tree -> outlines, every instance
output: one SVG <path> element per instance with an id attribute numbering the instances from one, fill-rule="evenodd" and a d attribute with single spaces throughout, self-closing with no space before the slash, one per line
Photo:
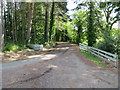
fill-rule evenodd
<path id="1" fill-rule="evenodd" d="M 66 5 L 68 4 L 65 2 L 58 2 L 60 3 L 55 3 L 55 18 L 54 16 L 55 20 L 54 25 L 55 23 L 54 30 L 55 30 L 54 33 L 54 40 L 57 41 L 64 41 L 66 39 L 67 41 L 67 34 L 66 36 L 67 33 L 65 28 L 65 24 L 63 23 L 67 23 L 68 15 L 66 14 L 67 10 Z"/>
<path id="2" fill-rule="evenodd" d="M 48 32 L 49 27 L 48 29 L 49 24 L 48 26 L 49 18 L 49 3 L 47 1 L 45 4 L 46 7 L 45 12 L 45 28 L 44 26 L 45 33 L 44 38 L 45 42 L 48 42 L 49 40 L 48 34 L 49 30 Z"/>
<path id="3" fill-rule="evenodd" d="M 103 36 L 101 37 L 103 37 L 103 41 L 100 43 L 99 44 L 99 48 L 106 51 L 113 53 L 115 52 L 115 44 L 114 46 L 115 42 L 114 39 L 112 37 L 112 28 L 113 24 L 117 22 L 119 19 L 120 21 L 119 12 L 117 11 L 118 12 L 115 11 L 119 8 L 118 3 L 119 2 L 115 3 L 117 2 L 100 2 L 99 5 L 99 7 L 104 13 L 105 20 L 103 21 L 105 22 L 103 26 L 105 27 L 102 27 L 104 31 L 102 32 Z M 117 15 L 113 16 L 112 15 L 113 12 L 117 12 L 115 13 Z"/>
<path id="4" fill-rule="evenodd" d="M 32 28 L 32 23 L 33 17 L 34 7 L 34 3 L 30 3 L 29 6 L 29 14 L 28 25 L 28 29 L 26 39 L 26 43 L 30 43 L 30 36 Z"/>
<path id="5" fill-rule="evenodd" d="M 76 28 L 77 28 L 76 33 L 77 34 L 76 41 L 77 44 L 82 42 L 83 34 L 83 28 L 85 24 L 85 21 L 86 17 L 85 19 L 86 12 L 80 11 L 82 10 L 77 10 L 76 13 L 73 14 L 73 20 L 72 20 Z"/>
<path id="6" fill-rule="evenodd" d="M 14 25 L 15 29 L 14 27 L 14 32 L 15 44 L 17 44 L 17 25 L 18 27 L 17 22 L 17 15 L 16 11 L 17 5 L 16 7 L 16 2 L 13 3 L 14 6 L 13 7 L 14 19 Z"/>
<path id="7" fill-rule="evenodd" d="M 1 3 L 1 16 L 2 16 L 1 20 L 2 30 L 0 31 L 1 35 L 1 40 L 0 41 L 1 41 L 0 45 L 0 49 L 1 51 L 4 47 L 4 33 L 5 27 L 4 26 L 5 22 L 4 17 L 4 0 L 2 0 Z"/>
<path id="8" fill-rule="evenodd" d="M 96 34 L 95 36 L 96 31 L 94 27 L 95 23 L 94 25 L 94 19 L 95 21 L 94 16 L 95 18 L 94 11 L 94 4 L 95 3 L 91 2 L 87 5 L 89 5 L 88 20 L 87 32 L 88 46 L 94 46 L 92 45 L 96 43 Z"/>
<path id="9" fill-rule="evenodd" d="M 52 36 L 53 31 L 54 19 L 54 11 L 55 5 L 54 0 L 53 0 L 52 5 L 50 18 L 50 25 L 49 36 L 50 42 L 52 38 L 51 34 Z"/>
<path id="10" fill-rule="evenodd" d="M 120 8 L 118 4 L 120 4 L 120 2 L 101 2 L 100 4 L 100 8 L 104 11 L 104 15 L 106 19 L 106 24 L 107 22 L 106 27 L 109 31 L 110 30 L 112 29 L 113 24 L 120 20 L 118 9 Z M 116 12 L 116 15 L 114 17 L 110 15 L 114 12 Z"/>
<path id="11" fill-rule="evenodd" d="M 25 40 L 24 42 L 25 37 L 26 27 L 26 14 L 25 7 L 22 7 L 26 5 L 26 3 L 21 3 L 20 6 L 22 13 L 22 17 L 21 15 L 22 19 L 22 43 L 25 44 Z"/>

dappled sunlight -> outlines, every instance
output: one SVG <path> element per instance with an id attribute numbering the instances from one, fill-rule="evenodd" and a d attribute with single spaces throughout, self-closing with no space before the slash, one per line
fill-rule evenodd
<path id="1" fill-rule="evenodd" d="M 27 57 L 28 59 L 29 57 L 29 59 L 25 60 L 21 61 L 23 62 L 34 61 L 38 60 L 36 61 L 45 60 L 51 59 L 56 57 L 58 55 L 51 54 L 47 54 L 49 55 L 35 55 Z M 28 60 L 30 59 L 31 59 L 32 60 Z M 33 60 L 33 58 L 34 58 L 34 59 Z M 35 60 L 35 58 L 36 58 L 36 59 Z"/>
<path id="2" fill-rule="evenodd" d="M 51 59 L 57 56 L 58 55 L 48 54 L 50 55 L 46 55 L 40 59 Z"/>
<path id="3" fill-rule="evenodd" d="M 64 48 L 60 48 L 64 50 L 65 49 L 69 49 L 69 47 L 62 47 Z"/>
<path id="4" fill-rule="evenodd" d="M 39 58 L 43 60 L 46 59 L 50 59 L 57 56 L 59 54 L 63 51 L 64 51 L 70 48 L 71 46 L 71 44 L 68 45 L 68 43 L 62 42 L 61 44 L 56 46 L 57 47 L 51 48 L 43 48 L 42 52 L 41 50 L 37 51 L 31 50 L 31 49 L 19 51 L 7 52 L 5 53 L 4 57 L 3 62 L 8 62 L 20 60 L 24 60 L 22 61 L 24 62 L 28 61 L 25 59 Z"/>
<path id="5" fill-rule="evenodd" d="M 12 0 L 1 0 L 1 18 L 2 24 L 1 41 L 1 47 L 5 46 L 0 50 L 0 62 L 3 62 L 0 68 L 1 70 L 0 73 L 2 73 L 4 82 L 7 88 L 11 87 L 12 88 L 22 88 L 26 87 L 31 88 L 88 88 L 118 87 L 118 74 L 107 61 L 111 63 L 116 64 L 114 66 L 118 67 L 118 49 L 119 33 L 120 27 L 113 27 L 119 23 L 119 7 L 120 1 L 119 3 L 113 2 L 106 2 L 107 0 L 98 0 L 101 1 L 106 1 L 104 2 L 92 2 L 93 0 L 62 0 L 63 2 L 60 0 L 43 0 L 43 2 L 36 3 L 40 0 L 25 0 L 26 2 L 17 2 L 20 0 L 13 0 L 11 3 L 7 1 L 12 1 Z M 4 56 L 2 61 L 2 56 Z M 109 61 L 112 60 L 113 62 Z"/>
<path id="6" fill-rule="evenodd" d="M 42 57 L 42 55 L 31 55 L 33 56 L 28 56 L 28 58 L 31 58 Z"/>
<path id="7" fill-rule="evenodd" d="M 50 65 L 47 67 L 52 68 L 58 68 L 58 66 L 54 65 Z"/>
<path id="8" fill-rule="evenodd" d="M 53 57 L 58 55 L 53 54 L 44 55 L 47 57 Z"/>
<path id="9" fill-rule="evenodd" d="M 18 85 L 26 86 L 26 81 L 26 80 L 28 81 L 27 84 L 30 84 L 31 86 L 31 82 L 35 82 L 35 86 L 42 84 L 44 86 L 46 83 L 48 86 L 53 85 L 59 85 L 55 87 L 57 87 L 60 85 L 64 87 L 70 87 L 68 88 L 79 87 L 87 87 L 94 88 L 102 86 L 104 87 L 108 87 L 114 85 L 114 87 L 117 87 L 118 83 L 117 84 L 117 79 L 116 74 L 105 69 L 99 66 L 93 67 L 90 65 L 85 64 L 85 62 L 84 61 L 80 61 L 81 57 L 75 57 L 77 56 L 75 52 L 70 50 L 77 50 L 79 48 L 67 47 L 61 47 L 61 46 L 55 49 L 56 50 L 50 49 L 48 50 L 44 53 L 37 55 L 28 56 L 29 59 L 12 63 L 11 66 L 17 66 L 15 67 L 21 66 L 23 65 L 24 67 L 20 69 L 23 70 L 23 73 L 16 73 L 17 77 L 10 75 L 15 78 L 17 82 L 21 81 L 24 82 L 25 80 L 25 83 L 20 84 Z M 11 78 L 9 81 L 14 85 L 16 84 L 17 86 L 18 82 L 17 84 L 14 79 Z M 9 66 L 9 64 L 6 64 L 6 66 Z M 18 72 L 21 72 L 19 68 Z M 68 48 L 69 50 L 67 50 Z M 14 75 L 14 72 L 13 73 Z M 7 80 L 6 81 L 7 83 Z"/>
<path id="10" fill-rule="evenodd" d="M 57 55 L 53 54 L 49 54 L 43 55 L 45 54 L 41 55 L 38 55 L 28 56 L 28 58 L 38 58 L 39 57 L 41 59 L 50 59 L 57 56 Z"/>
<path id="11" fill-rule="evenodd" d="M 47 51 L 48 50 L 47 48 L 43 48 L 42 50 L 44 51 Z M 50 49 L 49 49 L 50 50 Z"/>
<path id="12" fill-rule="evenodd" d="M 32 68 L 33 71 L 37 71 L 39 69 L 37 68 Z"/>
<path id="13" fill-rule="evenodd" d="M 40 50 L 38 51 L 30 50 L 16 51 L 5 53 L 4 57 L 3 62 L 7 62 L 21 60 L 25 60 L 22 62 L 26 62 L 25 58 L 26 59 L 38 58 L 43 59 L 50 59 L 57 56 L 58 54 L 65 50 L 69 49 L 69 46 L 65 46 L 65 47 L 60 45 L 60 47 L 58 44 L 58 47 L 52 48 L 47 49 L 49 48 L 43 48 L 43 49 L 41 52 Z"/>

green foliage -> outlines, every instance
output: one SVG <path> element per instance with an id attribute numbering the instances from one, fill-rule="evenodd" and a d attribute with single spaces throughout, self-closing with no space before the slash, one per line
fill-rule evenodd
<path id="1" fill-rule="evenodd" d="M 99 58 L 91 54 L 90 53 L 83 50 L 80 50 L 80 52 L 92 61 L 98 65 L 103 66 L 107 65 L 106 64 L 100 61 Z"/>
<path id="2" fill-rule="evenodd" d="M 88 46 L 93 46 L 96 42 L 96 34 L 95 21 L 95 16 L 96 18 L 95 13 L 95 8 L 94 4 L 96 3 L 93 2 L 91 2 L 87 5 L 89 5 L 89 9 L 87 19 L 88 24 L 87 25 L 87 36 L 88 42 Z"/>
<path id="3" fill-rule="evenodd" d="M 4 46 L 4 51 L 3 49 L 4 52 L 8 51 L 12 51 L 19 50 L 27 49 L 26 45 L 17 45 L 10 43 L 6 43 Z"/>
<path id="4" fill-rule="evenodd" d="M 28 44 L 27 47 L 31 49 L 33 49 L 34 48 L 34 44 Z"/>
<path id="5" fill-rule="evenodd" d="M 118 53 L 117 49 L 119 41 L 117 37 L 116 39 L 115 36 L 120 36 L 116 33 L 120 33 L 118 31 L 114 29 L 113 31 L 112 27 L 115 22 L 119 20 L 118 13 L 119 12 L 115 10 L 119 8 L 118 5 L 118 3 L 114 2 L 98 2 L 100 3 L 93 2 L 89 2 L 87 3 L 78 4 L 78 6 L 76 10 L 76 13 L 74 13 L 72 19 L 72 23 L 75 29 L 74 29 L 76 34 L 74 35 L 76 36 L 72 38 L 79 38 L 79 34 L 80 36 L 80 41 L 79 39 L 75 41 L 78 43 L 80 42 L 88 45 L 91 46 L 104 50 L 108 52 L 115 53 L 113 54 L 117 53 L 118 55 Z M 83 30 L 81 30 L 83 31 L 78 33 L 77 30 L 80 27 L 78 26 L 81 26 Z M 113 14 L 115 15 L 113 17 L 112 12 L 117 12 Z M 85 10 L 81 9 L 83 8 L 87 9 Z M 82 19 L 83 21 L 81 24 Z M 77 26 L 77 29 L 76 28 Z"/>
<path id="6" fill-rule="evenodd" d="M 110 52 L 114 54 L 118 54 L 119 40 L 120 32 L 119 31 L 120 29 L 115 29 L 114 27 L 111 31 L 102 33 L 102 34 L 98 40 L 96 44 L 94 44 L 94 47 L 98 48 L 105 51 Z"/>
<path id="7" fill-rule="evenodd" d="M 49 6 L 48 9 L 47 7 L 48 13 L 46 14 L 46 5 L 44 2 L 40 2 L 34 3 L 34 7 L 32 3 L 31 4 L 26 2 L 18 2 L 14 3 L 10 2 L 6 2 L 5 7 L 5 37 L 4 42 L 8 44 L 5 45 L 5 50 L 17 50 L 21 48 L 26 44 L 27 44 L 28 39 L 30 42 L 28 43 L 33 44 L 44 44 L 46 36 L 46 35 L 48 36 L 49 34 L 50 41 L 57 41 L 55 40 L 62 41 L 67 41 L 68 37 L 67 36 L 67 29 L 66 25 L 68 17 L 67 13 L 66 15 L 67 10 L 66 6 L 67 4 L 66 2 L 62 2 L 56 3 L 54 1 L 54 6 L 53 8 L 53 3 L 48 2 Z M 46 34 L 45 33 L 45 28 L 46 23 L 45 16 L 49 16 L 50 15 L 50 17 L 48 17 L 47 22 L 48 23 L 47 26 L 48 26 Z M 22 47 L 20 46 L 19 45 L 19 44 L 23 44 Z M 54 46 L 51 42 L 50 45 Z M 8 41 L 10 41 L 14 44 L 12 44 Z M 35 12 L 32 14 L 31 14 L 32 12 L 31 11 Z M 54 8 L 54 12 L 52 11 Z M 31 24 L 32 22 L 32 26 Z M 53 16 L 55 17 L 52 17 Z M 48 32 L 49 31 L 51 32 Z"/>
<path id="8" fill-rule="evenodd" d="M 35 5 L 34 9 L 34 13 L 33 13 L 31 29 L 30 34 L 29 41 L 30 39 L 30 44 L 44 44 L 50 46 L 54 46 L 54 42 L 57 41 L 66 41 L 74 43 L 83 43 L 92 46 L 94 45 L 95 47 L 112 53 L 117 52 L 116 46 L 117 48 L 119 43 L 118 38 L 114 38 L 119 34 L 118 30 L 114 29 L 112 29 L 112 25 L 120 19 L 118 11 L 119 11 L 119 3 L 113 2 L 87 2 L 78 4 L 78 7 L 76 8 L 74 13 L 70 16 L 66 14 L 68 10 L 66 9 L 67 3 L 65 2 L 58 2 L 60 3 L 55 2 L 54 4 L 49 2 L 48 13 L 49 18 L 47 19 L 48 27 L 49 27 L 47 31 L 46 35 L 49 36 L 49 41 L 51 42 L 45 42 L 45 20 L 46 12 L 45 14 L 46 9 L 45 8 L 46 6 L 44 2 L 38 2 L 33 4 Z M 5 49 L 6 51 L 23 49 L 27 46 L 24 45 L 26 41 L 26 37 L 29 36 L 29 34 L 27 34 L 30 22 L 29 22 L 31 18 L 29 18 L 29 17 L 31 10 L 29 6 L 29 3 L 15 2 L 17 3 L 6 2 L 5 7 L 5 41 L 4 39 L 5 45 Z M 115 11 L 114 15 L 111 14 Z M 13 44 L 10 43 L 12 42 Z"/>
<path id="9" fill-rule="evenodd" d="M 76 40 L 77 34 L 72 23 L 70 22 L 68 22 L 67 25 L 68 29 L 67 27 L 68 32 L 69 42 L 76 43 Z"/>
<path id="10" fill-rule="evenodd" d="M 44 45 L 46 46 L 50 46 L 55 47 L 56 43 L 52 41 L 50 42 L 45 42 Z"/>
<path id="11" fill-rule="evenodd" d="M 113 42 L 109 41 L 101 41 L 103 42 L 99 42 L 97 45 L 97 49 L 98 48 L 105 51 L 110 52 L 114 54 L 115 52 L 116 47 L 115 47 Z"/>
<path id="12" fill-rule="evenodd" d="M 67 30 L 68 28 L 68 33 L 69 41 L 72 42 L 77 43 L 77 44 L 81 42 L 86 41 L 85 39 L 86 39 L 85 35 L 85 31 L 86 23 L 85 24 L 86 20 L 86 13 L 88 12 L 80 10 L 76 10 L 76 12 L 72 14 L 72 22 L 68 22 L 67 28 L 68 26 Z"/>

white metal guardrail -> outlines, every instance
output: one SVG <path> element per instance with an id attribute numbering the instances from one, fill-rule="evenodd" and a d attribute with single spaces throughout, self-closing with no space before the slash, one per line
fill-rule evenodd
<path id="1" fill-rule="evenodd" d="M 94 55 L 99 57 L 103 59 L 107 62 L 111 64 L 116 67 L 118 67 L 118 55 L 113 54 L 99 49 L 85 45 L 81 43 L 79 43 L 79 45 L 80 49 L 90 52 L 91 54 L 95 54 Z"/>

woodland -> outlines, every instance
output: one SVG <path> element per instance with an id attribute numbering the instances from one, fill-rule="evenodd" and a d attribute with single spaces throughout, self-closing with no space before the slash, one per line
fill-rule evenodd
<path id="1" fill-rule="evenodd" d="M 114 27 L 112 26 L 120 20 L 120 2 L 85 2 L 79 3 L 79 1 L 74 2 L 77 3 L 77 7 L 71 10 L 73 12 L 70 16 L 68 13 L 69 9 L 67 7 L 67 2 L 4 2 L 4 0 L 1 3 L 2 27 L 1 43 L 2 51 L 21 50 L 28 48 L 29 43 L 30 44 L 36 44 L 51 45 L 56 42 L 65 42 L 74 43 L 78 44 L 81 43 L 109 52 L 114 54 L 118 54 L 119 52 L 119 47 L 120 39 L 119 41 L 120 35 L 120 30 L 118 27 Z"/>

